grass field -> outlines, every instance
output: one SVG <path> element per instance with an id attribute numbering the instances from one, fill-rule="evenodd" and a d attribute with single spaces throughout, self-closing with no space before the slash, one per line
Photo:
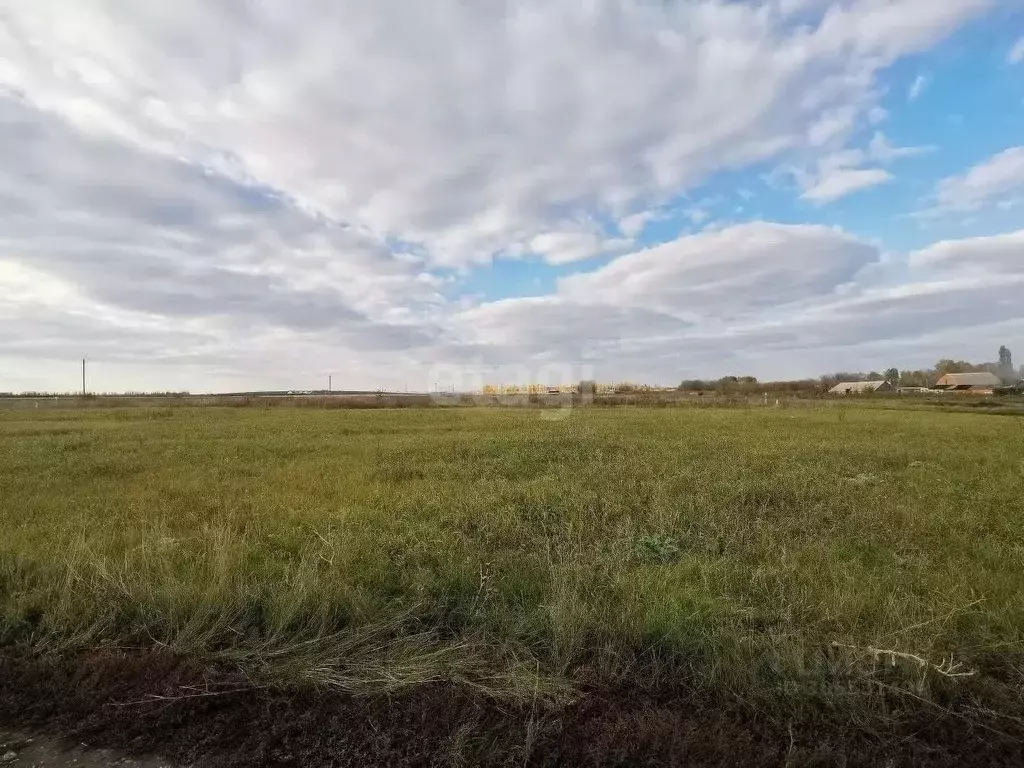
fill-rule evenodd
<path id="1" fill-rule="evenodd" d="M 1019 698 L 1024 688 L 1019 662 L 1024 632 L 1024 419 L 978 414 L 867 409 L 828 403 L 802 409 L 577 409 L 566 418 L 528 409 L 357 410 L 182 408 L 0 412 L 0 645 L 63 654 L 102 647 L 168 648 L 187 655 L 236 664 L 257 679 L 362 692 L 392 690 L 430 681 L 457 681 L 494 696 L 518 700 L 568 700 L 584 687 L 628 685 L 651 689 L 680 685 L 765 706 L 868 706 L 887 690 L 933 702 L 961 685 Z"/>

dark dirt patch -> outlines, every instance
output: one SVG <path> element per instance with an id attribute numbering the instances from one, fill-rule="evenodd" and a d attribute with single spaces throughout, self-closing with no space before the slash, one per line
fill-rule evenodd
<path id="1" fill-rule="evenodd" d="M 57 661 L 0 654 L 0 724 L 103 747 L 118 747 L 134 755 L 159 754 L 182 766 L 458 766 L 487 765 L 546 766 L 827 766 L 1024 766 L 1024 727 L 1009 734 L 1006 725 L 933 710 L 888 720 L 885 728 L 856 725 L 828 713 L 785 723 L 737 706 L 716 706 L 682 694 L 653 695 L 634 691 L 591 691 L 573 706 L 556 711 L 506 706 L 452 686 L 430 686 L 392 697 L 356 697 L 326 692 L 255 688 L 237 672 L 152 653 L 104 653 Z"/>
<path id="2" fill-rule="evenodd" d="M 94 749 L 85 744 L 67 744 L 55 739 L 29 736 L 0 729 L 0 767 L 5 768 L 174 768 L 169 762 L 156 758 L 135 759 L 109 749 Z"/>

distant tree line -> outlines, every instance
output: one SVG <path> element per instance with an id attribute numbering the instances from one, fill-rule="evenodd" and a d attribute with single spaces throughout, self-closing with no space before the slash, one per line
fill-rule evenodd
<path id="1" fill-rule="evenodd" d="M 941 359 L 932 368 L 917 370 L 901 370 L 895 367 L 865 372 L 840 371 L 813 379 L 786 381 L 762 382 L 751 376 L 728 376 L 715 380 L 688 379 L 681 382 L 678 387 L 680 391 L 748 394 L 758 392 L 796 392 L 827 391 L 842 382 L 887 381 L 895 387 L 920 388 L 932 388 L 942 376 L 953 373 L 991 372 L 1000 378 L 1005 385 L 1013 385 L 1024 380 L 1024 366 L 1019 370 L 1014 368 L 1011 351 L 1003 345 L 999 351 L 999 362 L 973 363 L 961 360 Z"/>
<path id="2" fill-rule="evenodd" d="M 771 393 L 785 393 L 790 392 L 813 391 L 820 388 L 820 382 L 814 379 L 785 381 L 759 382 L 754 376 L 728 376 L 715 380 L 702 380 L 694 379 L 682 381 L 678 387 L 680 391 L 703 393 L 738 394 Z"/>

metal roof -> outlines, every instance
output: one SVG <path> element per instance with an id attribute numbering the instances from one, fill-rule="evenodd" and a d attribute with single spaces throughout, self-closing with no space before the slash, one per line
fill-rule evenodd
<path id="1" fill-rule="evenodd" d="M 842 382 L 831 389 L 829 393 L 840 394 L 850 392 L 858 393 L 875 391 L 890 383 L 884 380 L 878 381 L 856 382 Z"/>
<path id="2" fill-rule="evenodd" d="M 974 373 L 955 373 L 947 374 L 940 378 L 936 385 L 939 387 L 969 387 L 988 388 L 1001 387 L 1003 382 L 995 375 L 989 372 L 976 372 Z"/>

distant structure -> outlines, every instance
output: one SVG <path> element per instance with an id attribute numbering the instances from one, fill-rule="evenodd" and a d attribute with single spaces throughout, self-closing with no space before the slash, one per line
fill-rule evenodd
<path id="1" fill-rule="evenodd" d="M 839 394 L 843 395 L 858 394 L 865 394 L 883 392 L 892 392 L 896 390 L 889 381 L 883 380 L 876 381 L 856 382 L 843 382 L 838 384 L 830 390 L 830 394 Z"/>
<path id="2" fill-rule="evenodd" d="M 966 392 L 981 394 L 990 394 L 996 389 L 1002 386 L 1002 382 L 999 377 L 990 372 L 976 372 L 972 373 L 952 373 L 944 375 L 939 379 L 934 388 L 940 390 Z"/>

